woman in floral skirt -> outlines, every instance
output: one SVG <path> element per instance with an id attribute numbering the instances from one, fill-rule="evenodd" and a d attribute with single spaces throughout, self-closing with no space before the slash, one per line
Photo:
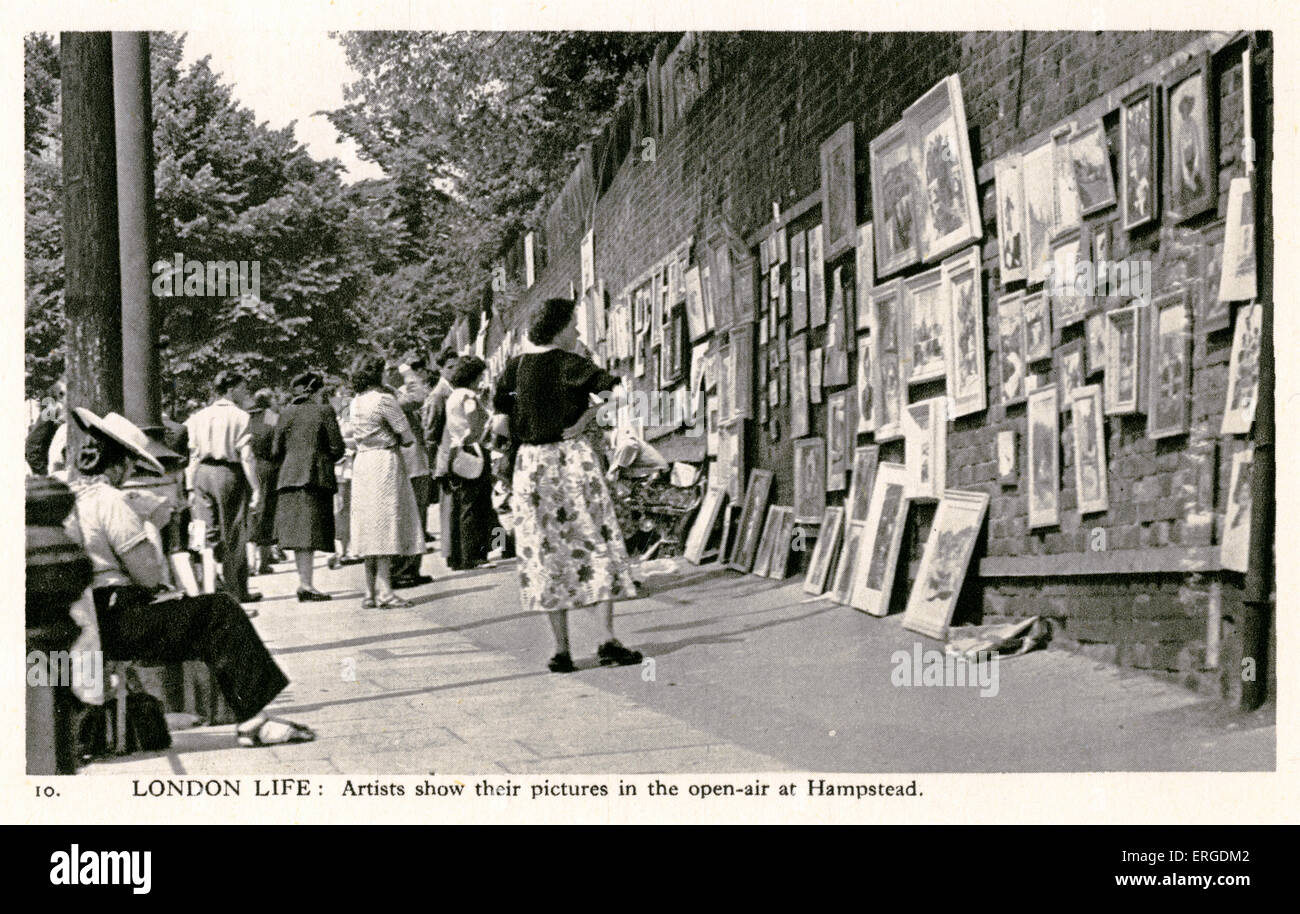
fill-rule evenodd
<path id="1" fill-rule="evenodd" d="M 639 664 L 643 655 L 622 645 L 613 633 L 613 600 L 636 596 L 627 553 L 597 456 L 581 434 L 594 412 L 591 395 L 614 389 L 618 379 L 573 351 L 578 342 L 573 300 L 549 299 L 540 304 L 530 320 L 526 352 L 508 361 L 494 398 L 494 408 L 510 417 L 512 435 L 518 446 L 512 482 L 511 506 L 518 560 L 520 593 L 524 610 L 547 613 L 557 646 L 548 667 L 555 673 L 575 670 L 570 651 L 567 614 L 570 608 L 599 605 L 607 638 L 597 649 L 601 664 Z"/>

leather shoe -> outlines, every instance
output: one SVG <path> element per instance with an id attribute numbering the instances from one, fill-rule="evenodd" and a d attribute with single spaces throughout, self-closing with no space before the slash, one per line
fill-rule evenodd
<path id="1" fill-rule="evenodd" d="M 314 590 L 300 589 L 297 592 L 297 598 L 299 602 L 310 602 L 327 601 L 332 600 L 332 595 Z"/>
<path id="2" fill-rule="evenodd" d="M 251 603 L 260 601 L 263 597 L 263 596 L 260 592 L 250 591 L 239 597 L 239 603 Z"/>
<path id="3" fill-rule="evenodd" d="M 393 588 L 407 588 L 425 585 L 433 582 L 434 580 L 431 576 L 421 574 L 401 578 L 392 583 Z"/>

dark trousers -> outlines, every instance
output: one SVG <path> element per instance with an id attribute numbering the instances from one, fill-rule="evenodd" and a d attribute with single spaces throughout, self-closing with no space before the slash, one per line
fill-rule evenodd
<path id="1" fill-rule="evenodd" d="M 248 593 L 248 572 L 246 551 L 247 535 L 247 509 L 250 493 L 242 468 L 238 470 L 231 466 L 199 463 L 194 476 L 194 517 L 205 522 L 207 529 L 207 542 L 214 547 L 215 558 L 222 564 L 222 577 L 225 590 L 238 600 Z"/>
<path id="2" fill-rule="evenodd" d="M 144 660 L 165 663 L 199 660 L 206 662 L 223 695 L 240 722 L 255 716 L 285 688 L 289 680 L 272 658 L 243 609 L 228 594 L 220 593 L 180 598 L 154 604 L 142 588 L 96 588 L 94 598 L 105 660 L 122 661 Z"/>
<path id="3" fill-rule="evenodd" d="M 448 561 L 449 566 L 458 570 L 470 569 L 486 561 L 491 548 L 493 533 L 499 523 L 491 501 L 491 476 L 485 473 L 479 479 L 470 481 L 450 476 L 448 501 L 452 502 L 452 524 L 456 531 L 452 556 Z"/>
<path id="4" fill-rule="evenodd" d="M 420 523 L 422 537 L 427 537 L 427 514 L 431 502 L 432 478 L 428 475 L 410 477 L 410 481 L 414 492 Z M 408 556 L 398 556 L 393 559 L 392 568 L 392 578 L 396 580 L 405 577 L 414 577 L 420 573 L 423 554 Z"/>

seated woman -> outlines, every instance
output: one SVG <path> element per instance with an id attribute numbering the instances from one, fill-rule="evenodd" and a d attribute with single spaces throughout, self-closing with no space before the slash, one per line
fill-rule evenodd
<path id="1" fill-rule="evenodd" d="M 168 663 L 199 659 L 207 663 L 229 706 L 238 714 L 237 737 L 241 746 L 262 746 L 314 740 L 313 730 L 302 725 L 269 717 L 263 710 L 289 682 L 267 650 L 242 607 L 228 595 L 220 592 L 192 597 L 167 593 L 155 601 L 164 578 L 158 553 L 147 537 L 145 526 L 127 502 L 120 488 L 139 460 L 161 474 L 162 466 L 149 450 L 149 441 L 141 430 L 124 417 L 113 413 L 102 419 L 88 409 L 76 408 L 72 417 L 87 434 L 77 461 L 78 476 L 70 482 L 76 502 L 68 522 L 74 535 L 79 535 L 93 566 L 92 592 L 104 658 L 110 661 L 150 660 Z"/>

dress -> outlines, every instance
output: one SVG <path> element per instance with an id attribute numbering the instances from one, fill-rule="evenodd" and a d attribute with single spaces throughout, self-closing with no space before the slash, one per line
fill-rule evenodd
<path id="1" fill-rule="evenodd" d="M 415 497 L 398 445 L 414 440 L 406 419 L 395 397 L 386 391 L 370 390 L 355 396 L 351 406 L 352 431 L 357 443 L 357 451 L 353 463 L 351 497 L 351 549 L 359 556 L 419 555 L 425 550 Z"/>
<path id="2" fill-rule="evenodd" d="M 272 455 L 281 461 L 278 475 L 275 535 L 282 548 L 304 551 L 333 551 L 335 538 L 333 496 L 337 488 L 333 464 L 344 456 L 345 447 L 335 414 L 329 406 L 302 397 L 286 408 L 276 427 Z"/>

